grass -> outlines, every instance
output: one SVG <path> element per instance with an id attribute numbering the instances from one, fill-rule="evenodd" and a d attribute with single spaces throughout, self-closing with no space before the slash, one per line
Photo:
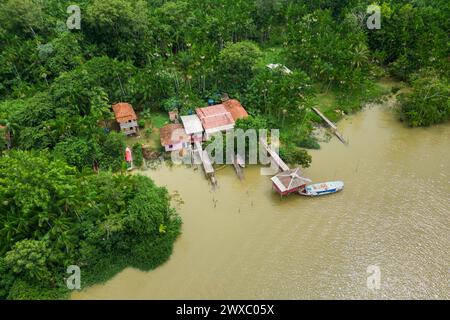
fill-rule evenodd
<path id="1" fill-rule="evenodd" d="M 324 115 L 332 121 L 336 122 L 342 118 L 344 114 L 350 114 L 360 110 L 364 105 L 365 103 L 373 101 L 391 92 L 394 82 L 380 81 L 357 90 L 349 91 L 344 91 L 337 89 L 329 89 L 328 91 L 324 90 L 317 85 L 315 86 L 317 91 L 316 97 L 315 97 L 313 102 Z M 312 119 L 316 122 L 323 122 L 318 116 L 314 115 L 313 114 Z"/>
<path id="2" fill-rule="evenodd" d="M 167 114 L 162 112 L 155 112 L 145 119 L 145 128 L 140 128 L 140 132 L 139 136 L 130 136 L 125 138 L 125 142 L 128 146 L 132 146 L 137 143 L 144 145 L 157 152 L 160 148 L 160 138 L 159 129 L 170 122 Z M 146 133 L 147 129 L 151 131 L 149 137 Z"/>
<path id="3" fill-rule="evenodd" d="M 150 121 L 153 127 L 159 129 L 170 122 L 167 114 L 162 112 L 155 112 L 157 113 L 152 113 L 150 117 Z"/>

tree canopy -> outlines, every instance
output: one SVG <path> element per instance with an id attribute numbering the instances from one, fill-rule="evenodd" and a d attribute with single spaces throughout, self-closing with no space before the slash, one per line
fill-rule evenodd
<path id="1" fill-rule="evenodd" d="M 11 282 L 0 283 L 3 298 L 18 298 L 9 294 L 17 281 L 25 281 L 28 286 L 39 288 L 44 284 L 45 290 L 52 290 L 63 286 L 62 278 L 68 265 L 82 265 L 87 283 L 95 281 L 105 273 L 104 268 L 121 267 L 131 265 L 147 270 L 155 267 L 166 260 L 170 254 L 173 242 L 180 230 L 180 220 L 170 206 L 170 198 L 166 189 L 157 187 L 150 179 L 137 175 L 128 176 L 105 173 L 98 175 L 83 175 L 63 161 L 52 158 L 44 153 L 23 151 L 14 151 L 0 158 L 0 263 L 5 269 L 1 276 L 15 275 Z M 29 295 L 35 294 L 35 290 L 30 290 Z M 68 294 L 67 290 L 61 289 L 63 294 Z"/>
<path id="2" fill-rule="evenodd" d="M 241 101 L 251 117 L 237 122 L 237 128 L 280 128 L 280 154 L 288 162 L 309 167 L 312 158 L 303 147 L 318 147 L 311 132 L 316 119 L 310 108 L 320 103 L 320 94 L 334 94 L 341 106 L 322 111 L 333 120 L 343 113 L 353 112 L 376 94 L 377 82 L 381 77 L 390 77 L 406 83 L 413 90 L 400 96 L 399 115 L 409 126 L 426 126 L 447 121 L 450 117 L 449 104 L 449 49 L 448 42 L 450 7 L 446 0 L 340 0 L 155 0 L 78 0 L 74 2 L 55 0 L 0 0 L 0 150 L 0 274 L 0 298 L 38 298 L 60 296 L 61 271 L 67 264 L 75 262 L 87 266 L 91 284 L 112 275 L 104 270 L 132 265 L 146 269 L 155 267 L 167 259 L 180 228 L 180 222 L 170 207 L 168 192 L 145 177 L 121 175 L 124 164 L 124 149 L 129 140 L 121 132 L 114 132 L 112 105 L 119 102 L 129 102 L 146 123 L 168 111 L 178 110 L 181 115 L 191 114 L 211 101 L 218 103 L 226 95 Z M 81 29 L 70 29 L 66 26 L 68 5 L 78 5 L 81 12 Z M 379 5 L 381 12 L 381 29 L 369 29 L 367 7 L 375 3 Z M 141 165 L 142 145 L 131 142 L 137 164 Z M 157 141 L 153 125 L 144 131 Z M 12 150 L 4 150 L 8 139 Z"/>

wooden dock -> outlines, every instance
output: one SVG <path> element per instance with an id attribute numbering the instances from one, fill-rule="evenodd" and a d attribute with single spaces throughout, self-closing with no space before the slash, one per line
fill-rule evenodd
<path id="1" fill-rule="evenodd" d="M 272 148 L 268 146 L 267 142 L 262 138 L 261 137 L 260 142 L 261 144 L 269 154 L 271 158 L 271 159 L 282 171 L 286 171 L 290 170 L 288 166 L 285 163 L 279 156 Z"/>
<path id="2" fill-rule="evenodd" d="M 206 150 L 204 150 L 201 158 L 205 172 L 208 175 L 214 174 L 214 169 L 211 163 L 211 161 L 208 155 Z"/>
<path id="3" fill-rule="evenodd" d="M 206 175 L 211 181 L 214 186 L 217 182 L 215 178 L 215 171 L 213 167 L 212 163 L 206 150 L 203 150 L 200 142 L 195 142 L 194 156 L 197 160 L 199 159 L 202 163 L 204 171 Z"/>
<path id="4" fill-rule="evenodd" d="M 336 136 L 342 143 L 347 144 L 347 143 L 343 137 L 338 131 L 337 126 L 322 114 L 317 108 L 313 107 L 312 106 L 313 111 L 323 119 L 328 125 Z"/>

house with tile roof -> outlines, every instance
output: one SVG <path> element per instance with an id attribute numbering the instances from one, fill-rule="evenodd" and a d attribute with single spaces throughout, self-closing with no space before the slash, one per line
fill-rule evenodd
<path id="1" fill-rule="evenodd" d="M 191 139 L 189 135 L 187 135 L 182 124 L 167 124 L 160 129 L 160 141 L 166 152 L 177 151 L 182 149 L 189 148 L 191 144 Z"/>
<path id="2" fill-rule="evenodd" d="M 216 105 L 202 108 L 196 109 L 196 113 L 205 131 L 205 138 L 208 139 L 212 136 L 211 135 L 218 132 L 222 132 L 234 129 L 235 122 L 231 114 L 225 107 L 223 104 Z"/>
<path id="3" fill-rule="evenodd" d="M 139 127 L 137 121 L 137 117 L 135 112 L 131 104 L 127 103 L 118 103 L 112 106 L 116 121 L 119 125 L 121 131 L 125 133 L 126 135 L 130 135 L 137 134 L 139 130 Z"/>
<path id="4" fill-rule="evenodd" d="M 231 115 L 234 121 L 236 121 L 240 119 L 248 117 L 248 113 L 238 100 L 234 99 L 229 99 L 222 102 L 222 103 L 227 111 L 230 112 Z"/>

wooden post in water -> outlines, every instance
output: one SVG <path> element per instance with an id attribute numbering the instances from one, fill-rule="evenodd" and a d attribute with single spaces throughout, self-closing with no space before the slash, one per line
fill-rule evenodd
<path id="1" fill-rule="evenodd" d="M 244 179 L 242 168 L 242 158 L 238 156 L 240 155 L 235 155 L 233 159 L 233 164 L 236 171 L 237 175 L 241 181 L 242 180 Z M 245 166 L 245 163 L 244 164 Z"/>

